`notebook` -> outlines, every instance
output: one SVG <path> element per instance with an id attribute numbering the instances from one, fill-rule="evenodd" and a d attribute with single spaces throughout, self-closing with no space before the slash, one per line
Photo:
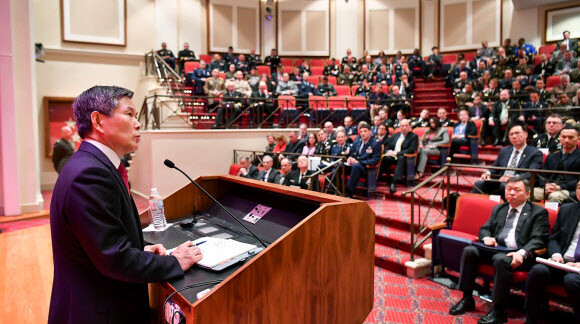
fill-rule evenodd
<path id="1" fill-rule="evenodd" d="M 536 260 L 539 263 L 541 263 L 555 268 L 569 272 L 578 273 L 580 273 L 580 268 L 575 267 L 560 263 L 550 260 L 537 257 Z"/>
<path id="2" fill-rule="evenodd" d="M 202 251 L 203 257 L 197 264 L 198 266 L 216 271 L 222 270 L 255 254 L 259 253 L 263 248 L 250 244 L 240 242 L 230 239 L 223 239 L 212 237 L 202 237 L 192 242 Z M 168 253 L 172 253 L 175 249 L 168 250 Z"/>

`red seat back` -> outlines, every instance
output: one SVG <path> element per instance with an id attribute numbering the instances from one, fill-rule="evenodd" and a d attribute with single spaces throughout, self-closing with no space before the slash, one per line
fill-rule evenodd
<path id="1" fill-rule="evenodd" d="M 415 133 L 419 138 L 420 139 L 428 129 L 428 127 L 418 127 L 414 129 L 413 128 L 413 133 Z"/>
<path id="2" fill-rule="evenodd" d="M 336 92 L 337 90 L 337 95 L 342 96 L 350 96 L 350 87 L 346 85 L 336 85 L 335 88 Z"/>
<path id="3" fill-rule="evenodd" d="M 347 100 L 347 105 L 349 109 L 367 109 L 366 101 L 366 97 L 354 96 L 350 96 L 346 98 Z"/>
<path id="4" fill-rule="evenodd" d="M 211 56 L 207 54 L 200 54 L 199 58 L 201 62 L 201 60 L 202 60 L 208 64 L 210 64 L 211 60 Z"/>
<path id="5" fill-rule="evenodd" d="M 314 84 L 315 88 L 318 84 L 320 80 L 319 77 L 320 76 L 309 76 L 308 81 Z"/>
<path id="6" fill-rule="evenodd" d="M 292 74 L 293 66 L 289 65 L 288 66 L 284 66 L 283 70 L 284 72 L 285 73 Z"/>
<path id="7" fill-rule="evenodd" d="M 313 67 L 324 67 L 324 60 L 322 59 L 312 59 L 310 62 L 311 70 L 312 68 Z"/>
<path id="8" fill-rule="evenodd" d="M 283 66 L 289 66 L 289 67 L 293 66 L 294 63 L 292 59 L 286 58 L 281 58 L 280 61 Z"/>
<path id="9" fill-rule="evenodd" d="M 477 236 L 480 228 L 487 220 L 490 217 L 493 207 L 500 203 L 490 200 L 488 195 L 474 194 L 462 194 L 457 200 L 455 219 L 452 226 L 452 229 Z"/>
<path id="10" fill-rule="evenodd" d="M 324 67 L 320 66 L 311 66 L 310 70 L 311 70 L 313 76 L 319 76 L 323 75 L 323 73 Z"/>
<path id="11" fill-rule="evenodd" d="M 294 97 L 290 95 L 282 95 L 278 97 L 278 103 L 280 108 L 280 112 L 284 112 L 284 109 L 295 109 L 296 107 L 296 101 Z"/>
<path id="12" fill-rule="evenodd" d="M 464 54 L 464 60 L 465 58 L 466 62 L 468 62 L 472 61 L 475 57 L 475 53 L 473 52 L 467 52 L 465 53 Z"/>
<path id="13" fill-rule="evenodd" d="M 304 61 L 301 59 L 296 59 L 294 63 L 294 67 L 295 66 L 297 67 L 302 65 Z"/>
<path id="14" fill-rule="evenodd" d="M 186 74 L 189 73 L 193 73 L 195 69 L 196 69 L 199 67 L 200 63 L 198 62 L 193 62 L 189 61 L 191 62 L 186 62 L 184 66 L 184 71 Z"/>
<path id="15" fill-rule="evenodd" d="M 264 74 L 268 74 L 266 75 L 271 76 L 271 71 L 269 66 L 263 65 L 259 65 L 255 68 L 257 68 L 257 72 L 260 76 Z"/>
<path id="16" fill-rule="evenodd" d="M 550 54 L 554 52 L 557 46 L 556 44 L 547 44 L 549 45 L 544 45 L 539 47 L 538 54 Z"/>
<path id="17" fill-rule="evenodd" d="M 337 84 L 337 78 L 334 76 L 328 76 L 328 81 L 329 83 L 334 85 L 335 87 Z"/>
<path id="18" fill-rule="evenodd" d="M 456 62 L 457 58 L 456 54 L 444 54 L 442 57 L 442 64 L 451 64 Z"/>
<path id="19" fill-rule="evenodd" d="M 326 99 L 324 96 L 310 96 L 309 99 L 309 104 L 310 106 L 313 110 L 323 108 L 327 108 Z"/>
<path id="20" fill-rule="evenodd" d="M 327 100 L 327 102 L 328 108 L 339 109 L 344 109 L 346 108 L 346 104 L 344 96 L 337 96 L 333 97 L 329 97 Z"/>
<path id="21" fill-rule="evenodd" d="M 546 83 L 546 89 L 547 91 L 551 91 L 554 86 L 561 84 L 560 76 L 558 75 L 548 76 Z"/>
<path id="22" fill-rule="evenodd" d="M 234 176 L 238 174 L 238 173 L 241 168 L 242 167 L 238 164 L 232 164 L 229 169 L 228 175 L 234 175 Z"/>

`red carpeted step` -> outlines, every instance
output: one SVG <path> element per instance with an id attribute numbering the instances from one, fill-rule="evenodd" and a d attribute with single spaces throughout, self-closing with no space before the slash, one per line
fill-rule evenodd
<path id="1" fill-rule="evenodd" d="M 453 99 L 416 99 L 412 102 L 414 102 L 414 105 L 445 105 L 451 103 L 455 104 L 455 100 Z"/>
<path id="2" fill-rule="evenodd" d="M 375 265 L 383 269 L 397 273 L 402 275 L 406 274 L 405 262 L 410 261 L 410 254 L 404 251 L 379 244 L 375 244 Z"/>
<path id="3" fill-rule="evenodd" d="M 375 243 L 387 246 L 408 252 L 410 252 L 411 247 L 410 240 L 410 234 L 409 229 L 405 230 L 398 229 L 393 227 L 385 226 L 381 224 L 375 224 Z M 431 243 L 430 239 L 429 239 L 414 252 L 419 255 L 424 256 L 424 250 L 423 248 L 424 244 Z M 422 240 L 424 238 L 424 234 L 416 237 L 416 241 Z"/>

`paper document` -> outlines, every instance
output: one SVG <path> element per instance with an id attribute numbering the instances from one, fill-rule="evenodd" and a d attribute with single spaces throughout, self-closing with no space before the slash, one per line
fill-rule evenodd
<path id="1" fill-rule="evenodd" d="M 541 263 L 555 268 L 569 272 L 577 273 L 580 274 L 580 268 L 575 267 L 560 263 L 550 260 L 538 257 L 536 259 L 537 263 Z"/>
<path id="2" fill-rule="evenodd" d="M 198 265 L 208 268 L 214 268 L 219 265 L 226 263 L 245 253 L 246 253 L 258 247 L 255 245 L 244 243 L 229 239 L 222 239 L 210 237 L 203 237 L 192 242 L 202 250 L 203 258 L 198 263 Z"/>

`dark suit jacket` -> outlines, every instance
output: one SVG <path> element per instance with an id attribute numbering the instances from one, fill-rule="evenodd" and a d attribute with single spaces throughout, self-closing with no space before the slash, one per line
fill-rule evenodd
<path id="1" fill-rule="evenodd" d="M 289 141 L 286 145 L 286 147 L 283 153 L 285 156 L 287 158 L 291 161 L 295 160 L 299 156 L 295 155 L 290 155 L 286 156 L 284 153 L 294 153 L 301 154 L 304 146 L 305 142 L 299 140 L 294 144 Z"/>
<path id="2" fill-rule="evenodd" d="M 299 169 L 296 170 L 292 170 L 285 178 L 285 180 L 284 185 L 289 186 L 298 186 L 302 189 L 307 189 L 309 188 L 309 184 L 312 180 L 309 178 L 303 177 L 299 183 L 300 171 Z M 307 170 L 305 175 L 309 175 L 313 173 L 312 171 L 308 170 Z M 313 189 L 314 189 L 318 181 L 314 181 L 313 185 Z"/>
<path id="3" fill-rule="evenodd" d="M 54 144 L 52 158 L 53 165 L 56 171 L 60 173 L 62 169 L 66 164 L 74 152 L 74 147 L 67 141 L 62 138 Z"/>
<path id="4" fill-rule="evenodd" d="M 488 107 L 482 104 L 481 107 L 481 113 L 480 118 L 484 118 L 486 119 L 486 123 L 489 119 L 490 111 Z M 469 117 L 475 117 L 476 115 L 476 110 L 475 106 L 471 106 L 473 107 L 468 107 Z"/>
<path id="5" fill-rule="evenodd" d="M 554 253 L 560 253 L 563 257 L 565 253 L 572 241 L 573 236 L 580 219 L 580 203 L 570 203 L 568 204 L 564 204 L 560 207 L 556 221 L 550 235 L 547 247 L 548 253 L 547 257 L 551 257 Z"/>
<path id="6" fill-rule="evenodd" d="M 550 229 L 547 210 L 537 205 L 531 203 L 527 200 L 519 216 L 518 222 L 516 226 L 515 234 L 516 242 L 518 249 L 523 249 L 532 256 L 534 251 L 545 247 L 549 236 Z M 506 202 L 493 208 L 490 218 L 487 221 L 479 230 L 479 239 L 481 242 L 484 237 L 492 237 L 497 240 L 501 232 L 504 227 L 509 209 L 509 203 Z"/>
<path id="7" fill-rule="evenodd" d="M 259 171 L 258 167 L 255 167 L 257 166 L 251 164 L 248 169 L 247 172 L 247 173 L 244 177 L 252 179 L 258 179 L 258 175 Z"/>
<path id="8" fill-rule="evenodd" d="M 542 153 L 537 149 L 533 146 L 527 145 L 519 159 L 518 163 L 517 168 L 538 169 L 542 168 L 543 157 Z M 493 166 L 507 167 L 513 151 L 515 147 L 511 146 L 501 148 L 497 158 L 494 162 Z M 499 175 L 505 172 L 501 170 L 490 170 L 490 174 Z M 531 175 L 527 172 L 522 174 L 517 174 L 519 177 L 529 179 Z"/>
<path id="9" fill-rule="evenodd" d="M 477 127 L 473 121 L 469 120 L 466 125 L 464 136 L 465 139 L 469 139 L 469 136 L 473 135 L 477 135 Z M 456 126 L 460 125 L 460 122 L 458 122 L 453 126 L 454 130 Z"/>
<path id="10" fill-rule="evenodd" d="M 569 44 L 569 49 L 571 52 L 575 52 L 576 51 L 579 49 L 579 43 L 578 39 L 570 39 Z M 557 43 L 557 48 L 559 48 L 560 44 L 564 41 L 563 40 Z"/>
<path id="11" fill-rule="evenodd" d="M 507 103 L 508 111 L 508 119 L 511 120 L 515 120 L 519 115 L 519 113 L 515 113 L 512 109 L 520 108 L 520 104 L 517 102 L 511 99 L 509 99 Z M 491 113 L 491 117 L 494 119 L 494 123 L 500 123 L 500 117 L 502 109 L 502 105 L 501 100 L 498 100 L 493 106 Z"/>
<path id="12" fill-rule="evenodd" d="M 401 150 L 398 154 L 399 157 L 405 154 L 412 154 L 416 152 L 418 147 L 418 137 L 414 132 L 409 132 L 403 141 L 401 146 Z M 385 148 L 385 152 L 389 150 L 395 150 L 396 143 L 402 133 L 395 133 L 390 137 L 388 142 Z"/>
<path id="13" fill-rule="evenodd" d="M 566 161 L 562 162 L 562 156 L 563 152 L 561 150 L 548 155 L 544 163 L 544 170 L 555 170 L 576 172 L 580 172 L 580 149 L 575 149 L 568 157 Z M 538 182 L 540 186 L 544 186 L 546 182 L 549 183 L 554 182 L 563 188 L 573 193 L 575 190 L 578 177 L 573 175 L 555 174 L 547 174 L 543 175 L 540 175 Z"/>
<path id="14" fill-rule="evenodd" d="M 374 166 L 378 164 L 380 160 L 381 156 L 382 150 L 381 144 L 377 142 L 371 137 L 365 145 L 361 139 L 356 140 L 352 145 L 350 149 L 350 156 L 356 159 L 361 165 L 366 166 Z M 362 150 L 360 149 L 362 144 Z M 361 153 L 358 152 L 361 151 Z"/>
<path id="15" fill-rule="evenodd" d="M 164 281 L 184 275 L 177 259 L 171 256 L 161 256 L 143 251 L 144 243 L 138 211 L 117 169 L 99 149 L 87 142 L 83 142 L 78 150 L 63 169 L 55 185 L 51 203 L 50 213 L 54 269 L 54 276 L 48 323 L 150 323 L 148 288 L 147 283 Z"/>
<path id="16" fill-rule="evenodd" d="M 271 183 L 275 183 L 275 180 L 279 172 L 273 168 L 271 168 L 270 172 L 268 175 L 267 182 Z M 255 179 L 261 181 L 266 171 L 265 170 L 261 170 Z"/>

